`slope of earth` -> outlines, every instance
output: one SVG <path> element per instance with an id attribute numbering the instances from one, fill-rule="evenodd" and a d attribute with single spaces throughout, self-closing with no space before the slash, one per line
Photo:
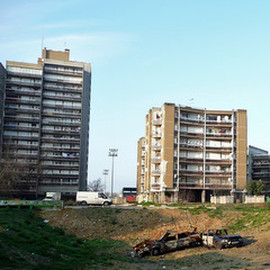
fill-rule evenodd
<path id="1" fill-rule="evenodd" d="M 123 240 L 132 246 L 145 239 L 157 239 L 168 229 L 183 231 L 187 230 L 191 225 L 197 227 L 199 231 L 203 231 L 209 228 L 227 226 L 234 232 L 240 233 L 244 237 L 245 243 L 245 247 L 220 250 L 210 250 L 204 247 L 199 247 L 191 249 L 187 249 L 156 257 L 150 257 L 138 260 L 134 269 L 227 269 L 270 269 L 270 212 L 267 207 L 258 208 L 250 207 L 222 207 L 215 209 L 200 208 L 188 209 L 141 208 L 135 209 L 108 208 L 96 207 L 88 207 L 80 209 L 66 209 L 59 211 L 45 211 L 41 213 L 42 218 L 49 220 L 49 224 L 53 226 L 60 227 L 68 233 L 75 235 L 80 238 L 91 239 L 108 239 Z M 119 267 L 126 268 L 120 265 L 115 268 Z"/>

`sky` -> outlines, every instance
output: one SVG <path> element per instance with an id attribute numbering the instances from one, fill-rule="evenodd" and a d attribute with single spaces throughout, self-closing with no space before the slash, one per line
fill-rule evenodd
<path id="1" fill-rule="evenodd" d="M 270 151 L 269 137 L 270 131 L 270 15 L 270 1 L 266 0 L 166 0 L 36 0 L 0 0 L 0 60 L 4 65 L 7 60 L 35 63 L 40 56 L 42 47 L 54 50 L 70 49 L 71 60 L 77 61 L 90 62 L 92 67 L 92 83 L 90 129 L 89 180 L 104 179 L 103 170 L 109 168 L 111 174 L 112 159 L 108 156 L 109 148 L 118 148 L 118 156 L 115 160 L 115 181 L 114 190 L 120 192 L 123 187 L 136 186 L 137 148 L 137 140 L 145 135 L 145 117 L 151 107 L 161 107 L 163 103 L 167 102 L 209 109 L 246 109 L 248 116 L 248 144 Z M 109 190 L 109 177 L 107 177 L 107 190 Z"/>

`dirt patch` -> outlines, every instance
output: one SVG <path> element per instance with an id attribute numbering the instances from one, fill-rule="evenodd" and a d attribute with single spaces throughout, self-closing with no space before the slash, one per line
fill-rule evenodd
<path id="1" fill-rule="evenodd" d="M 67 233 L 75 235 L 80 238 L 93 239 L 113 239 L 124 240 L 132 246 L 145 239 L 158 239 L 167 229 L 182 231 L 186 230 L 192 225 L 197 227 L 199 231 L 203 231 L 208 228 L 226 226 L 234 221 L 239 219 L 245 215 L 244 213 L 232 211 L 227 211 L 219 215 L 213 216 L 206 212 L 201 212 L 193 214 L 186 210 L 176 209 L 164 209 L 160 208 L 146 209 L 123 209 L 111 208 L 92 207 L 81 209 L 66 209 L 59 211 L 45 211 L 40 213 L 43 219 L 47 219 L 52 226 L 56 226 L 64 229 Z M 253 224 L 244 224 L 244 228 L 241 232 L 245 242 L 245 247 L 220 250 L 212 250 L 202 247 L 178 251 L 161 256 L 148 258 L 145 260 L 139 260 L 133 269 L 243 269 L 270 269 L 270 229 L 269 214 L 268 217 L 261 226 L 257 227 L 250 226 Z"/>

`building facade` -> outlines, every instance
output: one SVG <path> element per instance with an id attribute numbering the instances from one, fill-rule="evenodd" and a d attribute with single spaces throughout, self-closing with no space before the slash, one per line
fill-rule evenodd
<path id="1" fill-rule="evenodd" d="M 3 119 L 4 129 L 2 135 L 2 160 L 9 164 L 9 171 L 18 170 L 18 164 L 23 165 L 25 175 L 23 181 L 27 183 L 28 193 L 38 195 L 50 191 L 60 191 L 64 194 L 72 194 L 79 190 L 86 190 L 87 185 L 90 105 L 91 81 L 91 67 L 89 63 L 69 61 L 69 50 L 61 51 L 48 50 L 45 48 L 42 53 L 42 58 L 39 58 L 37 64 L 24 63 L 7 61 L 6 68 L 7 72 Z"/>
<path id="2" fill-rule="evenodd" d="M 2 138 L 1 134 L 3 133 L 3 121 L 2 123 L 3 117 L 4 99 L 5 87 L 6 75 L 6 71 L 3 65 L 0 62 L 0 145 L 2 145 Z M 1 155 L 1 146 L 0 148 L 0 157 Z"/>
<path id="3" fill-rule="evenodd" d="M 152 108 L 146 116 L 146 129 L 145 138 L 141 138 L 138 143 L 137 184 L 138 194 L 143 194 L 147 200 L 159 202 L 184 200 L 193 201 L 202 201 L 209 200 L 211 194 L 222 195 L 237 194 L 241 195 L 246 186 L 247 176 L 247 115 L 245 110 L 233 110 L 229 111 L 200 109 L 182 106 L 169 103 L 165 103 L 161 108 Z"/>
<path id="4" fill-rule="evenodd" d="M 265 191 L 266 194 L 270 194 L 270 156 L 268 152 L 268 151 L 252 146 L 249 146 L 249 174 L 248 181 L 254 180 L 258 181 L 262 181 L 266 184 Z"/>

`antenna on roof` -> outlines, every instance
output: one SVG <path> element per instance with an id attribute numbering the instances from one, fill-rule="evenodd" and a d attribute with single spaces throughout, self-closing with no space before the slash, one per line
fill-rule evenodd
<path id="1" fill-rule="evenodd" d="M 42 27 L 42 31 L 41 44 L 41 52 L 43 50 L 44 46 L 44 27 Z"/>

